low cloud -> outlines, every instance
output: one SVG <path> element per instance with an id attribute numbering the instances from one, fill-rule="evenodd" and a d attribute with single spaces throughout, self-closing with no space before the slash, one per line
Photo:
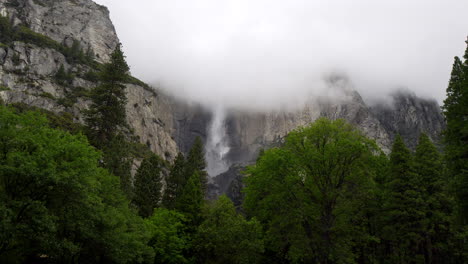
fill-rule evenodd
<path id="1" fill-rule="evenodd" d="M 172 1 L 154 0 L 97 0 L 108 7 L 132 69 L 133 74 L 147 82 L 158 85 L 178 96 L 212 105 L 220 105 L 233 107 L 266 108 L 297 104 L 311 97 L 327 94 L 327 86 L 323 78 L 333 72 L 343 72 L 349 77 L 358 91 L 367 99 L 382 97 L 398 87 L 406 87 L 421 96 L 436 98 L 440 103 L 443 99 L 450 72 L 453 56 L 462 54 L 465 46 L 464 41 L 468 32 L 466 17 L 468 10 L 468 0 L 400 0 L 386 1 L 364 0 L 320 0 L 316 1 L 298 0 L 283 1 L 277 0 L 176 0 Z"/>

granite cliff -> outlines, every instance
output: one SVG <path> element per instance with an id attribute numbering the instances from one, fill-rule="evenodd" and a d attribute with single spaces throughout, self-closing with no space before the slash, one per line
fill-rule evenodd
<path id="1" fill-rule="evenodd" d="M 4 87 L 0 93 L 0 98 L 7 103 L 23 103 L 59 113 L 66 112 L 73 114 L 76 121 L 83 122 L 80 110 L 87 107 L 88 102 L 84 94 L 97 84 L 86 74 L 92 71 L 92 66 L 68 60 L 62 49 L 58 49 L 56 45 L 40 45 L 15 40 L 11 45 L 0 45 L 0 85 Z M 119 40 L 109 16 L 109 12 L 106 7 L 97 4 L 90 0 L 0 0 L 0 12 L 4 17 L 8 17 L 13 25 L 23 25 L 65 47 L 71 47 L 75 41 L 79 43 L 82 49 L 91 50 L 98 62 L 106 62 Z M 141 142 L 149 145 L 152 151 L 171 161 L 178 152 L 178 147 L 173 137 L 174 133 L 174 114 L 178 108 L 175 100 L 152 88 L 140 82 L 136 81 L 127 85 L 127 94 L 128 98 L 127 113 L 128 121 L 135 131 Z M 65 84 L 57 82 L 55 77 L 62 66 L 73 77 Z"/>
<path id="2" fill-rule="evenodd" d="M 92 65 L 69 59 L 65 51 L 79 43 L 81 49 L 93 54 L 96 61 L 100 63 L 106 62 L 110 54 L 119 41 L 106 7 L 97 4 L 90 0 L 0 0 L 0 14 L 10 20 L 13 25 L 24 25 L 42 36 L 47 37 L 49 45 L 40 45 L 34 42 L 16 41 L 9 45 L 0 44 L 0 98 L 7 103 L 24 103 L 59 113 L 64 112 L 72 114 L 76 122 L 83 122 L 81 110 L 87 107 L 88 101 L 84 94 L 97 84 L 89 74 L 94 70 Z M 239 173 L 243 165 L 252 163 L 256 158 L 260 150 L 280 144 L 289 131 L 308 124 L 321 116 L 332 118 L 343 118 L 355 125 L 368 136 L 375 139 L 384 151 L 388 153 L 394 136 L 399 132 L 411 147 L 415 146 L 419 133 L 426 132 L 436 142 L 444 124 L 439 105 L 433 100 L 422 99 L 408 92 L 395 93 L 390 103 L 369 106 L 353 87 L 351 81 L 341 76 L 331 76 L 327 81 L 329 89 L 336 91 L 340 96 L 333 98 L 311 98 L 304 104 L 294 109 L 251 112 L 240 109 L 224 109 L 224 121 L 219 123 L 224 126 L 224 135 L 217 135 L 229 148 L 226 154 L 208 162 L 225 162 L 227 168 L 232 165 L 232 169 L 212 182 L 213 196 L 227 191 L 233 197 L 240 197 L 233 191 L 238 191 L 241 187 Z M 151 150 L 168 160 L 172 160 L 179 151 L 187 152 L 196 136 L 200 136 L 207 143 L 213 136 L 210 128 L 214 113 L 209 108 L 193 103 L 187 103 L 182 99 L 178 99 L 159 89 L 155 89 L 135 79 L 127 85 L 128 104 L 127 109 L 127 119 L 141 142 L 150 146 Z M 58 82 L 56 77 L 61 67 L 71 76 L 66 83 Z M 217 142 L 210 144 L 216 146 Z"/>

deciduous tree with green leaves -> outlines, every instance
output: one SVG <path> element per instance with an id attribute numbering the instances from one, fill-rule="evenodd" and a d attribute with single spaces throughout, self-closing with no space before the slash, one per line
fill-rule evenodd
<path id="1" fill-rule="evenodd" d="M 353 127 L 342 120 L 331 121 L 322 117 L 309 126 L 295 130 L 288 135 L 284 147 L 267 150 L 255 165 L 248 168 L 247 172 L 244 207 L 249 215 L 257 217 L 263 225 L 266 232 L 266 241 L 267 253 L 274 256 L 270 261 L 312 262 L 319 263 L 352 263 L 356 258 L 352 251 L 353 247 L 357 246 L 357 241 L 366 241 L 367 233 L 362 231 L 363 216 L 362 209 L 374 176 L 370 164 L 380 153 L 375 143 L 364 136 Z"/>
<path id="2" fill-rule="evenodd" d="M 111 175 L 104 169 L 98 167 L 99 153 L 89 145 L 85 137 L 81 135 L 72 135 L 67 132 L 50 128 L 45 117 L 37 113 L 29 112 L 18 114 L 0 105 L 0 262 L 5 263 L 43 262 L 56 263 L 76 263 L 109 262 L 121 263 L 138 262 L 151 259 L 153 252 L 146 244 L 149 238 L 147 231 L 142 219 L 133 213 L 128 206 L 128 202 L 119 188 L 119 180 Z"/>
<path id="3" fill-rule="evenodd" d="M 203 263 L 215 263 L 238 264 L 259 263 L 262 258 L 263 249 L 262 228 L 259 222 L 255 219 L 247 220 L 241 215 L 237 213 L 233 204 L 227 196 L 223 195 L 212 204 L 206 206 L 204 216 L 204 220 L 198 228 L 194 240 L 194 245 L 198 262 Z"/>
<path id="4" fill-rule="evenodd" d="M 184 255 L 189 248 L 190 244 L 189 238 L 185 232 L 185 219 L 184 215 L 176 211 L 163 208 L 157 208 L 152 216 L 145 220 L 149 228 L 151 237 L 149 245 L 153 247 L 155 254 L 154 263 L 169 264 L 180 264 L 189 263 L 189 260 Z"/>

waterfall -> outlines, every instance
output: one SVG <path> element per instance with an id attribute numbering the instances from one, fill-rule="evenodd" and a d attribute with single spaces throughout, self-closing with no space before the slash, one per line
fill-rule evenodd
<path id="1" fill-rule="evenodd" d="M 207 170 L 208 174 L 212 177 L 224 172 L 228 170 L 229 165 L 226 159 L 225 159 L 230 149 L 227 135 L 226 130 L 225 118 L 226 116 L 225 110 L 221 107 L 216 107 L 213 111 L 213 116 L 209 128 L 207 142 L 205 148 L 205 156 L 207 163 Z"/>

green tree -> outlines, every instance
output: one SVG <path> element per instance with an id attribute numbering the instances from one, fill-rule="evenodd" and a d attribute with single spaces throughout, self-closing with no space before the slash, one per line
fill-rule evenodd
<path id="1" fill-rule="evenodd" d="M 227 263 L 225 264 L 258 263 L 261 259 L 261 255 L 263 251 L 262 229 L 260 223 L 254 219 L 248 221 L 241 215 L 237 213 L 233 204 L 227 196 L 222 195 L 218 200 L 206 208 L 205 219 L 202 224 L 198 227 L 194 242 L 195 249 L 197 253 L 197 261 L 201 263 Z"/>
<path id="2" fill-rule="evenodd" d="M 162 203 L 165 208 L 170 209 L 174 209 L 177 197 L 179 197 L 188 179 L 185 175 L 185 159 L 182 153 L 178 153 L 174 162 L 170 170 L 170 172 L 166 180 L 166 188 L 164 194 Z"/>
<path id="3" fill-rule="evenodd" d="M 103 69 L 99 76 L 100 84 L 91 92 L 91 104 L 89 108 L 85 113 L 86 118 L 86 122 L 90 130 L 90 135 L 94 143 L 99 147 L 104 146 L 114 138 L 120 132 L 128 127 L 125 108 L 127 100 L 125 89 L 125 84 L 129 77 L 129 68 L 125 60 L 125 57 L 121 49 L 121 44 L 119 44 L 111 55 L 111 61 L 103 65 Z"/>
<path id="4" fill-rule="evenodd" d="M 185 174 L 187 178 L 192 176 L 195 172 L 199 175 L 203 193 L 205 194 L 207 182 L 206 161 L 205 162 L 204 148 L 203 143 L 200 137 L 196 137 L 195 141 L 190 150 L 186 161 L 185 170 Z"/>
<path id="5" fill-rule="evenodd" d="M 204 199 L 203 193 L 200 181 L 200 177 L 197 170 L 188 180 L 183 189 L 180 195 L 177 199 L 175 203 L 175 209 L 180 212 L 184 214 L 188 222 L 189 228 L 193 229 L 200 224 L 201 220 L 201 209 L 203 205 Z"/>
<path id="6" fill-rule="evenodd" d="M 157 156 L 153 154 L 148 158 L 144 159 L 137 171 L 135 176 L 134 189 L 134 202 L 139 209 L 140 216 L 144 217 L 148 217 L 152 215 L 154 208 L 157 208 L 161 197 L 162 181 L 161 183 L 162 178 L 161 174 L 162 174 L 164 168 L 164 164 L 162 160 Z"/>
<path id="7" fill-rule="evenodd" d="M 445 99 L 443 109 L 447 124 L 444 136 L 446 149 L 445 150 L 448 167 L 454 183 L 455 192 L 457 200 L 458 214 L 463 225 L 468 225 L 468 163 L 466 162 L 468 159 L 468 120 L 467 116 L 468 102 L 468 45 L 464 57 L 464 63 L 459 58 L 455 57 L 450 80 L 447 90 L 447 98 Z"/>
<path id="8" fill-rule="evenodd" d="M 55 79 L 57 83 L 62 85 L 71 84 L 73 80 L 73 74 L 69 72 L 66 72 L 64 67 L 63 64 L 62 64 L 59 69 L 55 75 Z"/>
<path id="9" fill-rule="evenodd" d="M 121 49 L 121 44 L 118 44 L 111 56 L 110 62 L 103 65 L 103 69 L 99 75 L 99 80 L 100 84 L 91 91 L 91 104 L 88 110 L 85 111 L 85 120 L 89 130 L 88 135 L 91 141 L 95 146 L 103 151 L 103 166 L 121 179 L 121 187 L 130 198 L 132 194 L 131 177 L 131 167 L 132 161 L 129 151 L 130 148 L 125 135 L 129 134 L 125 108 L 127 101 L 125 87 L 125 83 L 129 78 L 128 72 L 129 68 L 125 60 L 125 57 Z"/>
<path id="10" fill-rule="evenodd" d="M 370 165 L 380 152 L 374 142 L 369 140 L 353 127 L 342 120 L 332 121 L 322 118 L 309 126 L 295 130 L 287 136 L 285 147 L 266 150 L 255 165 L 248 168 L 247 173 L 244 206 L 248 214 L 260 220 L 266 231 L 266 242 L 267 254 L 274 255 L 270 262 L 283 262 L 287 260 L 294 263 L 304 262 L 325 263 L 353 263 L 356 257 L 351 250 L 359 243 L 366 243 L 368 235 L 361 226 L 364 218 L 362 214 L 368 195 L 374 173 Z"/>
<path id="11" fill-rule="evenodd" d="M 181 213 L 163 208 L 157 208 L 152 216 L 145 221 L 149 227 L 151 238 L 148 245 L 152 246 L 155 252 L 155 256 L 154 263 L 169 264 L 179 264 L 188 263 L 188 261 L 184 255 L 189 246 L 189 239 L 185 232 L 185 218 Z"/>
<path id="12" fill-rule="evenodd" d="M 146 244 L 149 238 L 143 221 L 129 209 L 128 202 L 118 187 L 120 181 L 98 166 L 99 153 L 90 146 L 82 135 L 72 135 L 66 132 L 50 128 L 45 117 L 33 112 L 18 114 L 5 107 L 0 107 L 0 263 L 35 263 L 41 261 L 56 263 L 66 263 L 113 262 L 118 263 L 141 262 L 152 257 L 152 251 Z"/>
<path id="13" fill-rule="evenodd" d="M 86 63 L 85 55 L 82 48 L 80 43 L 78 40 L 74 39 L 71 47 L 67 47 L 66 52 L 66 54 L 65 54 L 69 63 L 73 64 L 74 63 Z"/>
<path id="14" fill-rule="evenodd" d="M 422 195 L 421 178 L 415 173 L 414 162 L 410 150 L 406 147 L 401 136 L 399 134 L 394 141 L 390 158 L 389 177 L 389 181 L 387 185 L 387 192 L 383 206 L 383 238 L 389 248 L 387 250 L 390 263 L 419 263 L 423 261 L 424 257 L 418 249 L 422 246 L 425 212 L 425 206 Z"/>
<path id="15" fill-rule="evenodd" d="M 437 149 L 426 134 L 421 134 L 416 150 L 415 157 L 415 165 L 416 173 L 419 175 L 422 199 L 426 205 L 422 208 L 425 212 L 424 231 L 423 235 L 424 239 L 423 250 L 425 258 L 425 263 L 441 263 L 450 256 L 447 241 L 451 240 L 450 233 L 450 217 L 453 206 L 452 201 L 447 193 L 447 180 L 441 155 Z"/>
<path id="16" fill-rule="evenodd" d="M 13 39 L 14 32 L 9 18 L 8 17 L 4 17 L 0 15 L 0 43 L 6 44 L 10 44 L 10 43 Z"/>
<path id="17" fill-rule="evenodd" d="M 103 167 L 107 169 L 110 173 L 120 178 L 121 189 L 122 189 L 129 199 L 133 196 L 133 191 L 131 169 L 133 162 L 133 158 L 130 152 L 130 147 L 131 143 L 127 141 L 124 135 L 118 134 L 111 139 L 107 144 L 101 147 L 103 153 L 102 162 Z"/>

